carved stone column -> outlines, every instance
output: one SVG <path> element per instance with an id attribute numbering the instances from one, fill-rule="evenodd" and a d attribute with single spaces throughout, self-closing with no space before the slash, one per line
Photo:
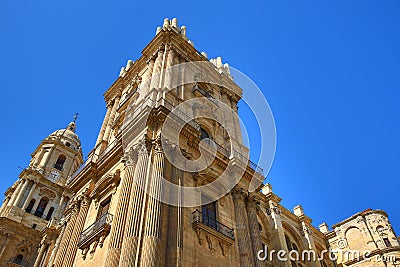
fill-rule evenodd
<path id="1" fill-rule="evenodd" d="M 145 204 L 146 195 L 144 189 L 146 186 L 146 181 L 148 174 L 148 169 L 149 157 L 145 141 L 143 139 L 138 146 L 138 156 L 137 165 L 134 174 L 133 183 L 130 195 L 127 218 L 125 225 L 124 237 L 121 250 L 121 256 L 119 264 L 120 267 L 126 267 L 135 266 L 136 259 L 136 255 L 138 251 L 139 236 L 143 217 L 143 207 Z"/>
<path id="2" fill-rule="evenodd" d="M 101 127 L 96 143 L 96 147 L 103 139 L 103 138 L 110 115 L 111 111 L 111 108 L 109 104 L 107 102 L 106 109 L 107 107 L 107 111 L 103 122 Z"/>
<path id="3" fill-rule="evenodd" d="M 148 66 L 147 70 L 144 74 L 143 77 L 142 81 L 143 79 L 142 85 L 140 89 L 146 92 L 150 87 L 151 79 L 154 66 L 154 62 L 155 63 L 153 59 L 151 59 L 147 61 Z"/>
<path id="4" fill-rule="evenodd" d="M 162 183 L 164 168 L 164 154 L 162 148 L 161 141 L 157 140 L 154 145 L 154 159 L 152 168 L 152 172 L 150 180 L 149 192 L 150 194 L 146 211 L 146 217 L 144 230 L 142 251 L 143 251 L 140 262 L 142 266 L 155 267 L 159 266 L 160 250 L 160 227 L 161 203 L 160 199 L 162 194 Z"/>
<path id="5" fill-rule="evenodd" d="M 159 88 L 159 84 L 161 77 L 161 72 L 163 57 L 164 52 L 163 51 L 163 47 L 160 47 L 158 51 L 157 57 L 155 61 L 154 66 L 152 73 L 151 81 L 150 86 L 150 90 L 157 89 Z M 155 100 L 154 98 L 153 100 Z"/>
<path id="6" fill-rule="evenodd" d="M 231 192 L 233 197 L 235 217 L 236 221 L 236 234 L 239 252 L 240 261 L 240 265 L 244 267 L 250 267 L 254 266 L 254 259 L 252 251 L 250 234 L 248 225 L 248 218 L 246 210 L 245 201 L 245 193 L 239 188 L 234 188 Z"/>
<path id="7" fill-rule="evenodd" d="M 84 225 L 86 220 L 87 214 L 90 204 L 90 199 L 87 195 L 82 195 L 80 201 L 80 206 L 79 213 L 77 217 L 73 231 L 71 235 L 70 240 L 63 263 L 62 267 L 72 267 L 73 265 L 76 254 L 78 247 L 77 245 L 79 240 L 80 235 L 83 230 Z"/>
<path id="8" fill-rule="evenodd" d="M 44 211 L 43 212 L 42 218 L 45 219 L 46 219 L 47 216 L 49 211 L 53 204 L 53 201 L 49 201 Z"/>
<path id="9" fill-rule="evenodd" d="M 120 196 L 118 200 L 117 208 L 113 219 L 113 223 L 111 228 L 110 239 L 110 244 L 107 253 L 105 264 L 105 266 L 112 267 L 117 267 L 119 263 L 121 252 L 121 250 L 126 223 L 126 219 L 128 211 L 129 202 L 132 186 L 134 183 L 134 179 L 136 163 L 137 160 L 134 149 L 130 149 L 125 156 L 125 168 L 124 177 L 122 181 L 121 188 Z"/>
<path id="10" fill-rule="evenodd" d="M 62 213 L 63 205 L 64 205 L 65 197 L 66 196 L 62 195 L 59 202 L 57 209 L 54 215 L 54 219 L 55 218 L 59 219 L 60 217 L 60 213 Z"/>
<path id="11" fill-rule="evenodd" d="M 164 88 L 167 90 L 172 89 L 172 86 L 174 86 L 173 81 L 174 78 L 177 74 L 175 70 L 176 69 L 173 69 L 175 53 L 175 51 L 170 47 L 168 51 L 166 69 L 166 71 L 164 83 Z"/>
<path id="12" fill-rule="evenodd" d="M 12 195 L 10 200 L 7 205 L 9 206 L 13 206 L 17 197 L 18 197 L 20 191 L 21 191 L 23 184 L 25 181 L 26 180 L 21 180 L 16 187 L 15 190 Z"/>
<path id="13" fill-rule="evenodd" d="M 64 234 L 67 227 L 65 226 L 67 225 L 63 225 L 59 236 L 58 237 L 55 244 L 49 259 L 48 266 L 53 266 L 53 263 L 57 254 L 58 250 L 60 246 L 61 241 L 64 239 Z"/>
<path id="14" fill-rule="evenodd" d="M 109 117 L 103 138 L 103 141 L 108 142 L 109 137 L 111 132 L 111 129 L 113 125 L 116 113 L 117 110 L 119 106 L 120 97 L 119 95 L 115 97 L 113 106 Z"/>
<path id="15" fill-rule="evenodd" d="M 179 206 L 169 205 L 168 207 L 169 211 L 168 226 L 167 251 L 166 266 L 170 267 L 174 267 L 181 266 L 180 257 L 182 246 L 183 239 L 182 237 L 183 233 L 182 226 L 182 209 L 181 205 L 182 197 L 182 193 L 179 189 L 178 192 L 174 192 L 170 195 L 170 199 L 171 203 L 179 203 Z M 173 166 L 172 169 L 171 182 L 182 187 L 183 171 Z"/>
<path id="16" fill-rule="evenodd" d="M 15 206 L 19 206 L 19 203 L 22 199 L 27 188 L 29 184 L 29 180 L 24 180 L 24 183 L 21 185 L 21 189 L 17 197 L 16 198 L 14 205 Z"/>
<path id="17" fill-rule="evenodd" d="M 41 241 L 39 250 L 38 255 L 34 263 L 33 267 L 39 267 L 42 261 L 44 254 L 46 250 L 46 248 L 48 245 L 48 244 L 47 240 L 42 239 L 42 241 Z"/>
<path id="18" fill-rule="evenodd" d="M 7 196 L 3 201 L 2 205 L 0 209 L 0 217 L 5 208 L 8 204 L 11 198 L 10 196 Z"/>
<path id="19" fill-rule="evenodd" d="M 63 236 L 61 239 L 59 247 L 54 261 L 56 267 L 61 267 L 63 266 L 63 262 L 67 251 L 70 239 L 74 229 L 76 220 L 79 215 L 80 202 L 75 201 L 71 204 L 73 207 L 72 213 L 70 218 L 67 222 L 65 228 Z"/>
<path id="20" fill-rule="evenodd" d="M 248 200 L 247 211 L 248 209 L 248 217 L 250 234 L 253 251 L 253 253 L 255 265 L 257 267 L 261 266 L 260 261 L 257 257 L 258 251 L 262 249 L 262 245 L 259 226 L 257 218 L 257 209 L 259 204 L 257 199 L 253 196 L 251 196 Z"/>
<path id="21" fill-rule="evenodd" d="M 29 204 L 31 199 L 36 187 L 36 182 L 34 182 L 28 195 L 23 205 L 22 204 L 22 209 L 24 209 L 25 210 Z"/>

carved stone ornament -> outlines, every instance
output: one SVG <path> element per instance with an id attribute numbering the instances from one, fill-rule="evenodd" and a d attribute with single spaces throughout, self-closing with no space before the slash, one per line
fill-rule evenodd
<path id="1" fill-rule="evenodd" d="M 208 247 L 211 253 L 211 255 L 215 255 L 216 250 L 215 250 L 212 238 L 210 235 L 206 235 L 207 243 L 208 243 Z"/>
<path id="2" fill-rule="evenodd" d="M 193 224 L 193 227 L 197 235 L 199 244 L 202 245 L 205 243 L 204 238 L 207 242 L 207 246 L 210 251 L 211 255 L 215 255 L 217 252 L 217 247 L 219 246 L 221 250 L 221 255 L 226 256 L 230 246 L 233 245 L 234 241 L 235 240 L 231 239 L 223 234 L 218 232 L 215 230 L 199 222 Z"/>

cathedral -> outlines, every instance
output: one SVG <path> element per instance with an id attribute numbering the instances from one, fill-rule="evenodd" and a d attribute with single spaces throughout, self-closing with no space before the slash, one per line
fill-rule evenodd
<path id="1" fill-rule="evenodd" d="M 265 181 L 263 170 L 249 159 L 249 150 L 244 144 L 238 116 L 237 103 L 242 97 L 242 88 L 235 83 L 228 64 L 223 64 L 221 58 L 208 59 L 206 53 L 200 53 L 186 34 L 186 26 L 179 27 L 176 19 L 165 19 L 162 27 L 158 27 L 155 36 L 144 49 L 140 58 L 135 61 L 130 60 L 121 70 L 118 78 L 104 94 L 106 113 L 94 147 L 84 160 L 77 131 L 76 117 L 63 129 L 57 130 L 42 140 L 32 155 L 29 165 L 21 172 L 17 181 L 7 189 L 0 211 L 0 266 L 57 267 L 200 266 L 238 266 L 247 267 L 274 266 L 279 267 L 400 266 L 400 243 L 384 211 L 368 209 L 330 227 L 324 223 L 316 229 L 300 204 L 290 210 L 280 204 L 281 199 Z"/>

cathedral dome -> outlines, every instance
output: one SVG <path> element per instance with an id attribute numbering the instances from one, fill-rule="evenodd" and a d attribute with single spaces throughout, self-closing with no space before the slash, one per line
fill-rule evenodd
<path id="1" fill-rule="evenodd" d="M 58 140 L 60 141 L 67 146 L 72 148 L 77 151 L 81 149 L 81 144 L 80 140 L 78 136 L 75 132 L 76 126 L 75 122 L 71 122 L 68 126 L 67 128 L 57 130 L 48 136 L 47 140 Z"/>

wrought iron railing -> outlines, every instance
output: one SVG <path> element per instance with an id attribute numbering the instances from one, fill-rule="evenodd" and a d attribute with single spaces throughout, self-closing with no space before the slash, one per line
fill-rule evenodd
<path id="1" fill-rule="evenodd" d="M 222 234 L 234 240 L 234 230 L 216 220 L 215 218 L 212 218 L 208 216 L 200 211 L 196 209 L 192 214 L 193 215 L 193 219 L 192 223 L 200 223 L 207 226 L 212 229 L 213 229 Z"/>
<path id="2" fill-rule="evenodd" d="M 78 247 L 88 239 L 95 235 L 103 230 L 105 226 L 111 226 L 112 218 L 113 220 L 113 215 L 109 213 L 105 213 L 95 222 L 87 228 L 82 232 L 79 238 L 78 245 Z"/>

